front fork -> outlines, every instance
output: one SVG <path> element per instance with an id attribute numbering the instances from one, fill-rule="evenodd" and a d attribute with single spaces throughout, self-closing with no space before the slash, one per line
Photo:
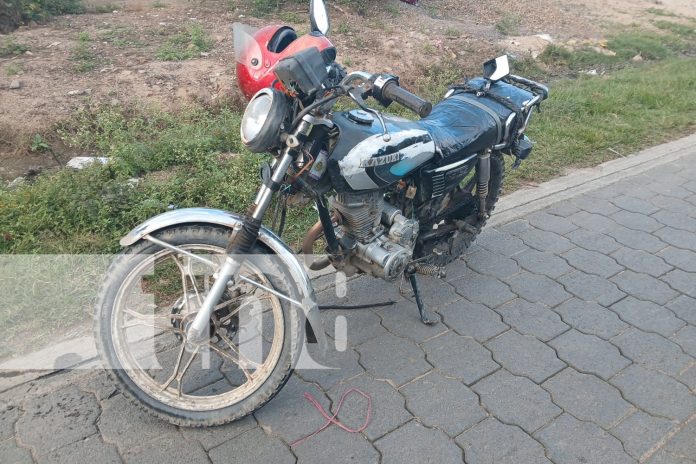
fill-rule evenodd
<path id="1" fill-rule="evenodd" d="M 230 281 L 234 281 L 234 277 L 239 271 L 244 262 L 244 256 L 250 252 L 258 236 L 265 213 L 271 203 L 274 194 L 279 188 L 292 162 L 296 157 L 299 144 L 297 136 L 306 136 L 311 129 L 311 125 L 306 121 L 302 121 L 293 135 L 288 137 L 287 146 L 281 157 L 274 162 L 272 174 L 260 188 L 253 203 L 249 209 L 250 213 L 245 218 L 241 225 L 234 230 L 227 249 L 227 255 L 223 264 L 216 272 L 216 280 L 210 289 L 193 321 L 187 329 L 187 339 L 194 342 L 203 340 L 208 332 L 208 325 L 216 304 L 224 293 Z"/>

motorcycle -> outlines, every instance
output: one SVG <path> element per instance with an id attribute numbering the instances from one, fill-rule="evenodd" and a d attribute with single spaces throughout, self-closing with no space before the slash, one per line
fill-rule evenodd
<path id="1" fill-rule="evenodd" d="M 300 359 L 307 359 L 305 342 L 328 346 L 308 269 L 319 270 L 330 266 L 347 275 L 365 274 L 391 281 L 401 278 L 410 281 L 423 324 L 437 323 L 420 298 L 417 275 L 444 276 L 446 264 L 459 257 L 478 235 L 495 206 L 503 184 L 505 154 L 514 157 L 516 165 L 529 156 L 533 143 L 524 135 L 534 108 L 549 96 L 546 86 L 512 74 L 505 55 L 485 63 L 483 77 L 454 85 L 436 106 L 401 87 L 397 76 L 346 71 L 336 60 L 336 49 L 326 37 L 331 25 L 323 0 L 310 1 L 311 32 L 299 38 L 289 26 L 273 26 L 256 30 L 236 24 L 234 28 L 237 77 L 248 102 L 241 124 L 241 139 L 251 152 L 273 154 L 273 162 L 261 165 L 259 191 L 245 215 L 204 208 L 176 209 L 144 221 L 120 241 L 124 249 L 110 265 L 95 308 L 95 335 L 102 359 L 124 394 L 157 416 L 182 426 L 210 426 L 238 420 L 263 406 L 282 388 Z M 309 197 L 318 211 L 318 222 L 308 230 L 302 246 L 303 260 L 281 240 L 287 197 Z M 413 121 L 380 111 L 368 103 L 370 98 L 385 108 L 396 102 L 421 118 Z M 261 224 L 275 197 L 281 212 L 277 234 Z M 325 243 L 325 258 L 312 257 L 319 242 Z M 353 109 L 335 110 L 339 100 L 352 102 Z"/>

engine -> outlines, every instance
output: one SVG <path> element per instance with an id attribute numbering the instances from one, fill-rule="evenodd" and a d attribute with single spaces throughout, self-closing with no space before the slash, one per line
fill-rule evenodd
<path id="1" fill-rule="evenodd" d="M 336 228 L 336 234 L 345 249 L 351 252 L 348 264 L 358 270 L 389 280 L 397 279 L 403 272 L 411 259 L 419 228 L 417 221 L 404 217 L 400 210 L 387 203 L 382 192 L 340 193 L 331 199 L 331 207 L 342 217 L 341 225 Z M 344 268 L 345 273 L 351 273 L 351 268 Z"/>

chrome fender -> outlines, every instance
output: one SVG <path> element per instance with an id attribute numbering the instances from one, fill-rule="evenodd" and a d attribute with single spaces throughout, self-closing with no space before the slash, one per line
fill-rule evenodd
<path id="1" fill-rule="evenodd" d="M 295 254 L 283 241 L 267 228 L 262 226 L 258 240 L 281 259 L 289 271 L 301 295 L 302 310 L 313 331 L 320 348 L 324 353 L 328 346 L 326 334 L 323 329 L 315 294 L 311 280 L 304 267 Z M 231 228 L 242 223 L 242 217 L 234 213 L 221 210 L 206 208 L 185 208 L 167 212 L 151 218 L 137 226 L 124 237 L 120 241 L 121 246 L 126 247 L 159 230 L 176 225 L 193 223 L 202 224 L 213 224 Z"/>

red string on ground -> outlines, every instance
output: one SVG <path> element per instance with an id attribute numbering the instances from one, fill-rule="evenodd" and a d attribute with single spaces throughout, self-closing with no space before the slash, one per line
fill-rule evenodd
<path id="1" fill-rule="evenodd" d="M 291 443 L 290 446 L 293 447 L 311 438 L 333 424 L 339 427 L 343 430 L 350 433 L 359 433 L 365 430 L 368 426 L 370 421 L 372 409 L 372 398 L 366 393 L 357 388 L 353 387 L 343 393 L 340 399 L 335 412 L 331 415 L 327 412 L 319 402 L 313 397 L 311 393 L 305 392 L 303 397 L 312 404 L 326 420 L 326 423 L 310 434 Z M 367 411 L 365 420 L 362 426 L 356 429 L 352 429 L 347 426 L 338 420 L 337 417 L 342 407 L 345 400 L 351 393 L 356 393 L 367 399 Z"/>

